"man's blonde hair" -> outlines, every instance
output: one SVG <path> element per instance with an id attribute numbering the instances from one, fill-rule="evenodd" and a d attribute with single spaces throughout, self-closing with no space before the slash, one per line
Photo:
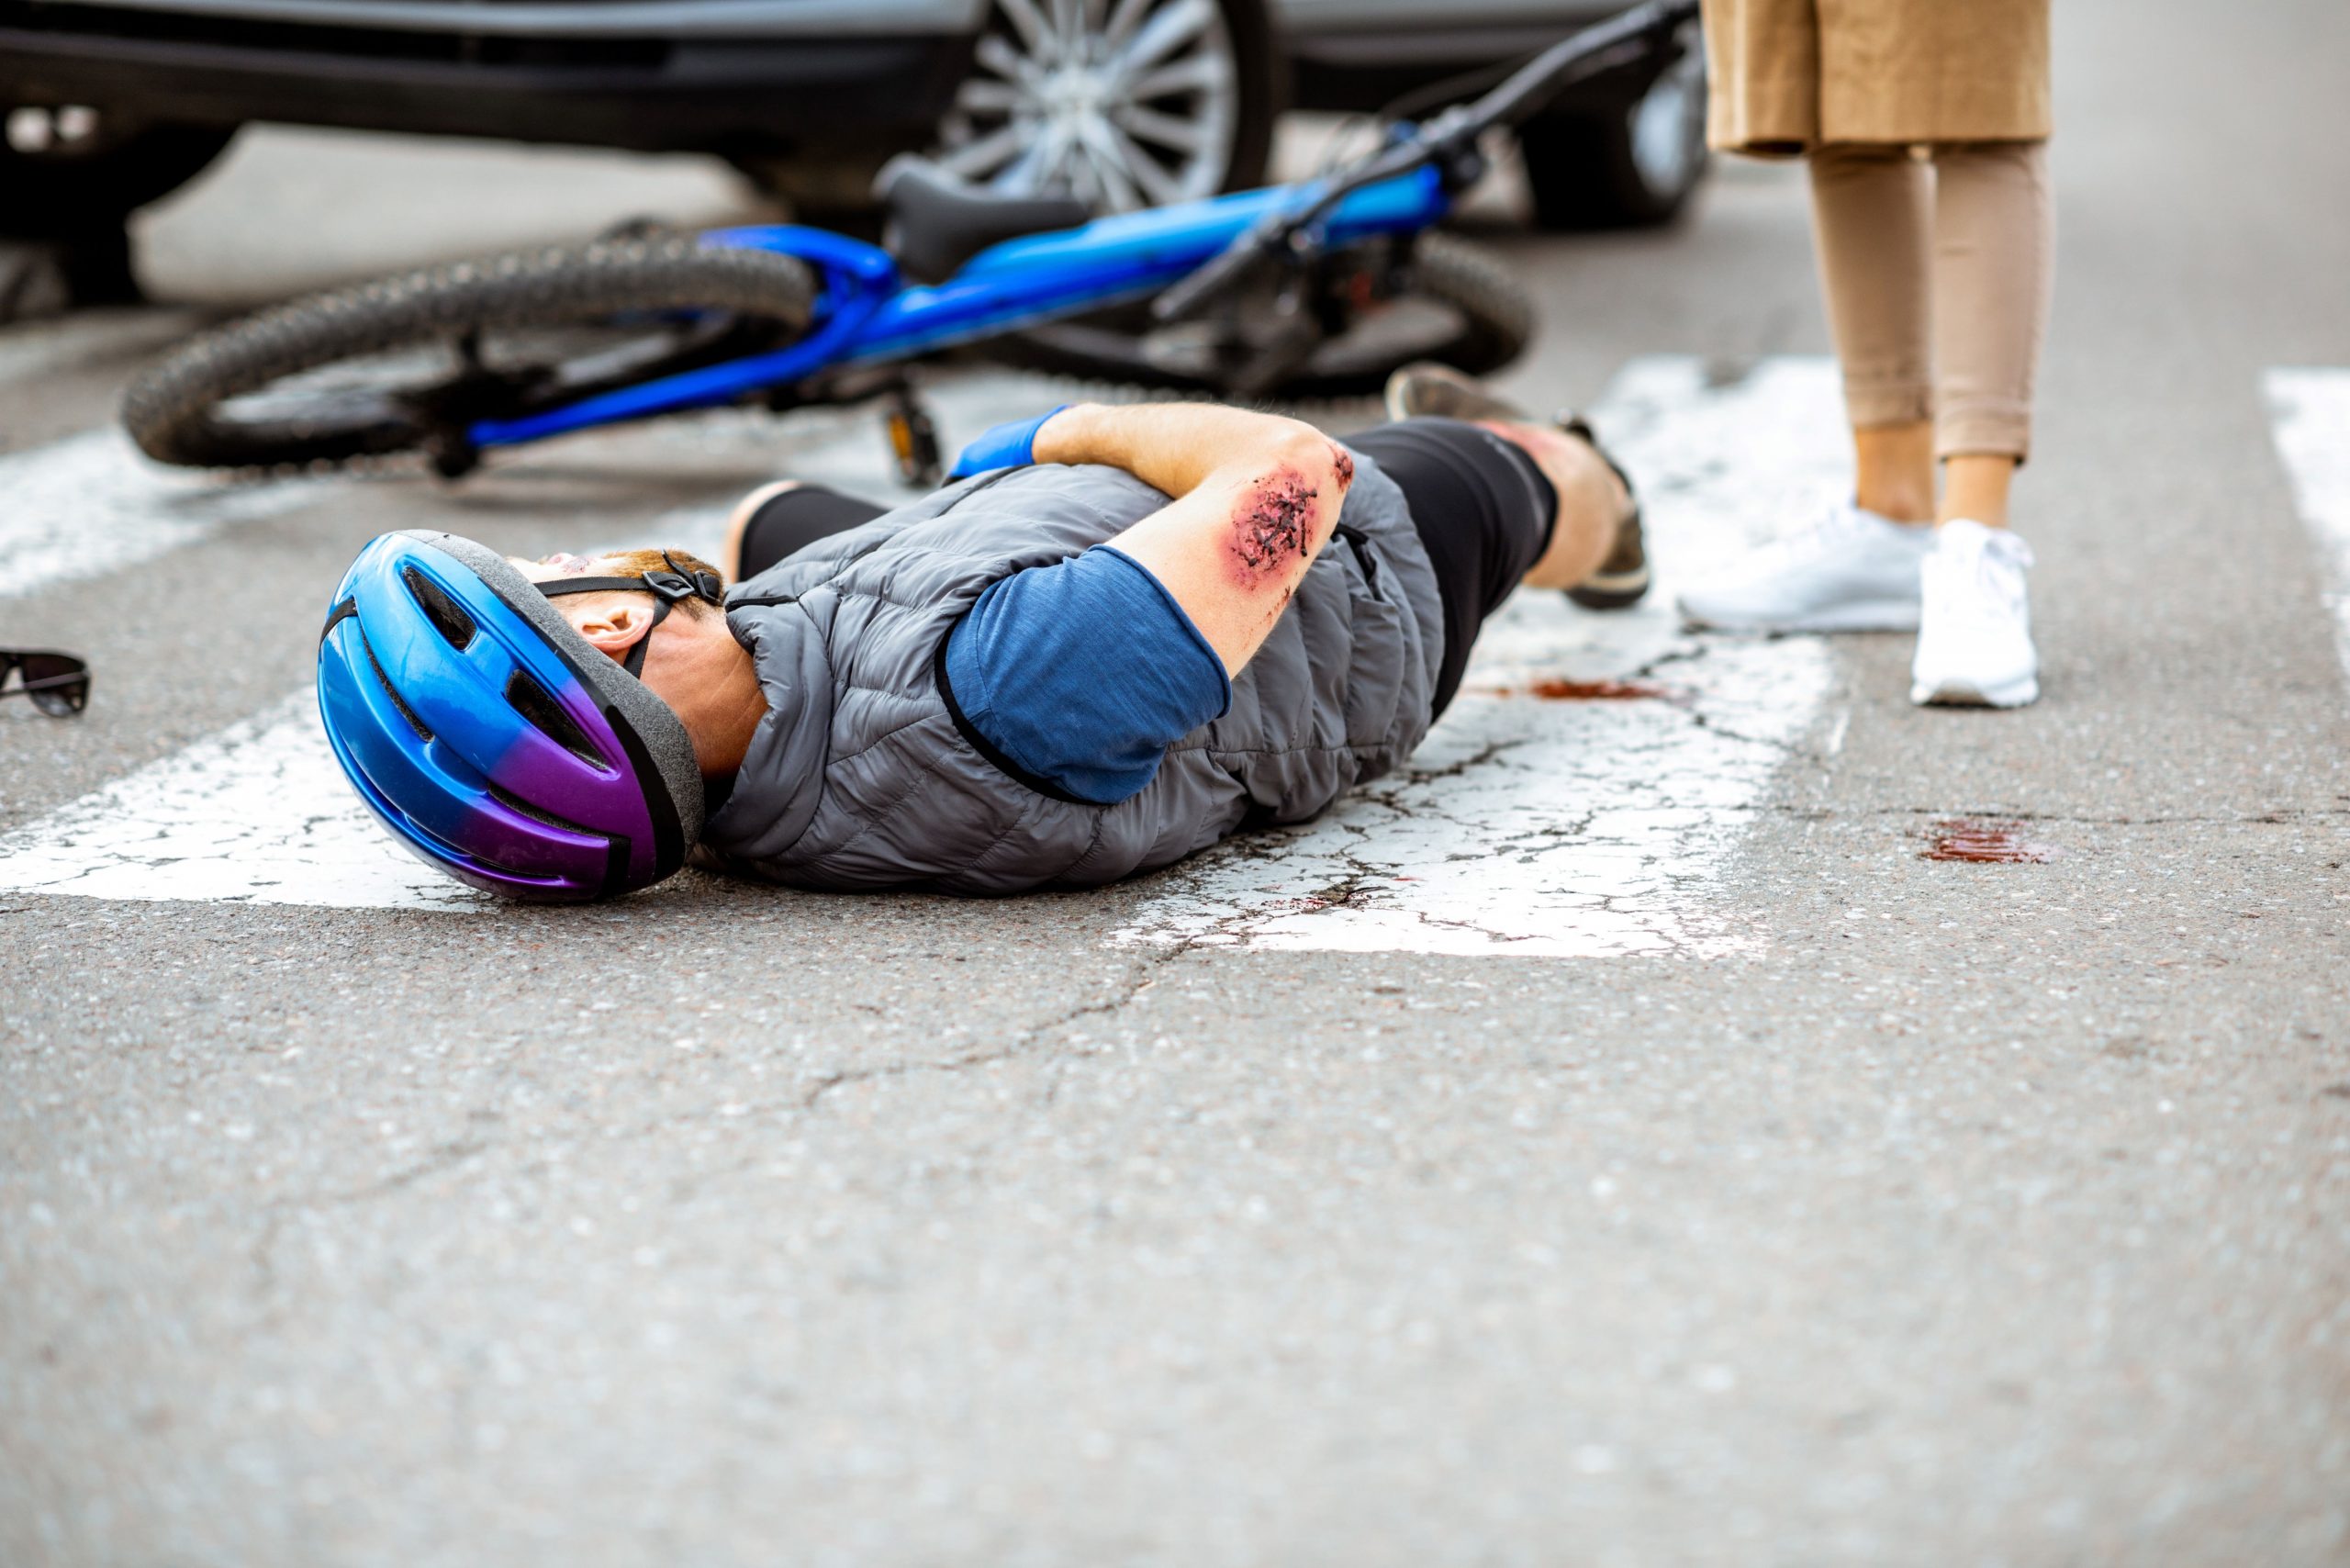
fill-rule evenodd
<path id="1" fill-rule="evenodd" d="M 666 552 L 656 549 L 643 549 L 614 553 L 604 558 L 611 565 L 610 576 L 641 577 L 651 571 L 677 570 L 689 575 L 706 571 L 723 583 L 723 576 L 718 569 L 691 553 L 682 549 L 673 548 Z M 718 609 L 699 598 L 681 599 L 679 606 L 686 613 L 698 616 L 714 612 Z"/>

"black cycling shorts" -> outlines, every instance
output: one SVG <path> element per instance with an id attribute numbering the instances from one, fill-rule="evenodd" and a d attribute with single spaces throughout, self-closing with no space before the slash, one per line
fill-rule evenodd
<path id="1" fill-rule="evenodd" d="M 882 514 L 888 508 L 815 485 L 802 485 L 770 498 L 754 513 L 745 527 L 741 543 L 738 581 L 753 577 L 814 542 L 858 526 Z"/>
<path id="2" fill-rule="evenodd" d="M 1443 610 L 1443 650 L 1431 712 L 1440 715 L 1458 691 L 1473 643 L 1485 618 L 1497 609 L 1549 546 L 1556 513 L 1555 492 L 1530 455 L 1483 429 L 1459 420 L 1422 419 L 1377 427 L 1345 439 L 1348 446 L 1371 457 L 1398 486 L 1434 570 Z M 809 544 L 880 516 L 887 508 L 811 484 L 782 493 L 763 504 L 745 527 L 741 547 L 741 577 L 752 577 Z"/>
<path id="3" fill-rule="evenodd" d="M 1346 445 L 1373 459 L 1402 491 L 1416 532 L 1434 568 L 1443 615 L 1443 652 L 1431 711 L 1440 715 L 1456 695 L 1482 623 L 1512 592 L 1550 545 L 1557 511 L 1556 491 L 1528 453 L 1478 426 L 1450 420 L 1417 419 L 1377 427 L 1345 438 Z"/>

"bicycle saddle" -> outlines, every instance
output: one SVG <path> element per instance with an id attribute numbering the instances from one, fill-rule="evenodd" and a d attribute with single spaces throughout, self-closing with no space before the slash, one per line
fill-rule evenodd
<path id="1" fill-rule="evenodd" d="M 979 252 L 1005 240 L 1081 226 L 1093 215 L 1074 198 L 1007 196 L 970 185 L 934 162 L 911 155 L 901 155 L 883 166 L 875 187 L 889 214 L 890 247 L 905 274 L 919 283 L 941 282 Z"/>

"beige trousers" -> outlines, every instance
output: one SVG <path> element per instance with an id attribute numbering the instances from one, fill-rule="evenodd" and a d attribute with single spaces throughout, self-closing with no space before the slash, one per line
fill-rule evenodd
<path id="1" fill-rule="evenodd" d="M 1902 145 L 1852 144 L 1820 145 L 1808 152 L 1817 250 L 1852 424 L 1864 428 L 1935 420 L 1937 454 L 2028 456 L 2033 384 L 2045 329 L 2053 271 L 2053 211 L 2043 141 L 1931 143 L 1920 158 Z"/>

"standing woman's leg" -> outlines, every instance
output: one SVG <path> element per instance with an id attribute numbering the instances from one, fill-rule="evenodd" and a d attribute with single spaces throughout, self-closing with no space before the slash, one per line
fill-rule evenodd
<path id="1" fill-rule="evenodd" d="M 1749 557 L 1736 571 L 1679 594 L 1676 602 L 1685 622 L 1739 633 L 1910 631 L 1919 623 L 1919 564 L 1932 545 L 1935 509 L 1931 172 L 1903 145 L 1827 141 L 1807 152 L 1817 252 L 1829 318 L 1840 361 L 1855 456 L 1852 498 L 1823 508 L 1813 525 Z"/>
<path id="2" fill-rule="evenodd" d="M 1863 510 L 1899 522 L 1924 523 L 1935 517 L 1933 332 L 1931 319 L 1933 268 L 1933 197 L 1928 172 L 1902 145 L 1830 144 L 1813 149 L 1808 157 L 1816 248 L 1830 321 L 1841 368 L 1855 454 L 1855 503 Z"/>
<path id="3" fill-rule="evenodd" d="M 1933 149 L 1936 180 L 1932 308 L 1939 409 L 1938 454 L 1946 466 L 1940 521 L 1965 518 L 1994 527 L 2006 527 L 2010 478 L 2029 454 L 2034 382 L 2047 322 L 2053 274 L 2053 205 L 2043 141 L 1943 144 Z"/>
<path id="4" fill-rule="evenodd" d="M 1938 447 L 1944 459 L 1944 491 L 1934 550 L 1922 564 L 1920 631 L 1911 666 L 1914 702 L 2020 708 L 2039 697 L 2038 657 L 2031 629 L 2028 575 L 2033 561 L 2031 548 L 2006 529 L 2009 482 L 2028 452 L 2033 381 L 2045 323 L 2052 262 L 2050 200 L 2042 147 L 2037 140 L 1937 145 L 1937 234 L 1934 281 L 1940 415 Z"/>

